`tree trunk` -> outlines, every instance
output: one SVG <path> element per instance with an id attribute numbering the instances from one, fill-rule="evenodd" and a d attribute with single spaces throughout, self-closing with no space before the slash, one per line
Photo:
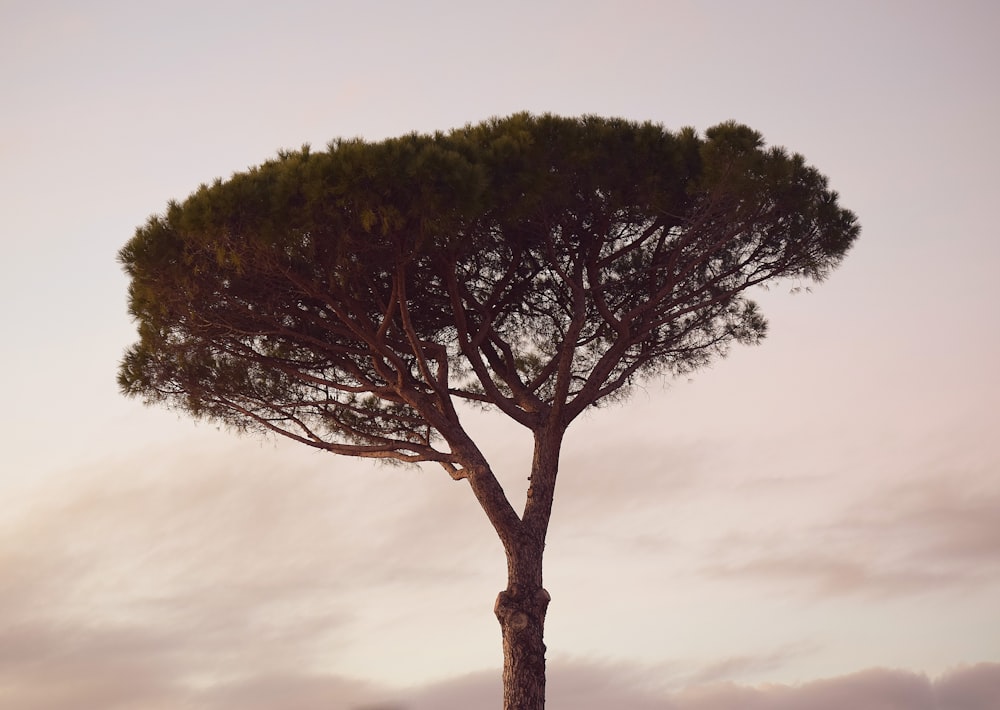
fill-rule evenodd
<path id="1" fill-rule="evenodd" d="M 501 628 L 504 660 L 503 673 L 504 710 L 545 710 L 545 665 L 544 622 L 550 596 L 542 585 L 542 558 L 551 510 L 561 444 L 564 427 L 535 431 L 535 447 L 529 486 L 523 518 L 516 514 L 485 460 L 470 446 L 467 457 L 468 479 L 477 498 L 500 537 L 507 558 L 508 587 L 498 595 L 494 609 Z"/>
<path id="2" fill-rule="evenodd" d="M 512 584 L 498 595 L 494 610 L 501 626 L 504 662 L 503 673 L 504 710 L 543 710 L 545 705 L 545 646 L 543 641 L 544 621 L 550 595 L 539 585 L 526 585 Z"/>
<path id="3" fill-rule="evenodd" d="M 516 535 L 505 538 L 504 543 L 508 565 L 508 588 L 497 596 L 495 612 L 501 626 L 504 661 L 503 675 L 504 697 L 504 710 L 545 710 L 545 645 L 543 639 L 545 615 L 551 597 L 542 585 L 542 564 L 545 541 L 551 510 L 563 430 L 554 428 L 535 432 L 534 454 L 525 510 Z"/>

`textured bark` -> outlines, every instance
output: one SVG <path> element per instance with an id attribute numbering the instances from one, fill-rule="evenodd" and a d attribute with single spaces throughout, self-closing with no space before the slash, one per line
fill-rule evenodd
<path id="1" fill-rule="evenodd" d="M 508 571 L 508 587 L 498 595 L 494 610 L 501 627 L 504 662 L 503 678 L 504 696 L 504 710 L 543 710 L 545 701 L 545 646 L 543 642 L 544 619 L 550 597 L 542 586 L 542 558 L 547 518 L 540 527 L 527 526 L 510 505 L 501 487 L 484 460 L 478 459 L 470 469 L 468 480 L 477 498 L 498 533 L 506 554 Z"/>
<path id="2" fill-rule="evenodd" d="M 504 701 L 504 710 L 543 710 L 545 703 L 545 646 L 543 641 L 544 621 L 550 596 L 541 586 L 527 587 L 513 585 L 498 595 L 494 611 L 501 625 L 504 659 L 503 675 Z"/>
<path id="3" fill-rule="evenodd" d="M 524 515 L 514 525 L 501 533 L 508 564 L 508 587 L 498 595 L 494 610 L 501 627 L 504 661 L 503 676 L 504 710 L 543 710 L 545 706 L 545 665 L 544 622 L 550 596 L 543 586 L 542 566 L 544 546 L 552 505 L 554 488 L 564 427 L 554 426 L 535 432 L 535 447 Z"/>

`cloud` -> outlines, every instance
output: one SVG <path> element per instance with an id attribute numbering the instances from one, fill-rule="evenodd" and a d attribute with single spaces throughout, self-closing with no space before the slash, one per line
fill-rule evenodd
<path id="1" fill-rule="evenodd" d="M 935 680 L 934 687 L 936 697 L 942 710 L 979 710 L 987 707 L 991 700 L 995 704 L 1000 696 L 1000 664 L 988 664 L 987 663 L 957 668 Z"/>
<path id="2" fill-rule="evenodd" d="M 495 705 L 499 696 L 498 639 L 489 609 L 503 579 L 498 543 L 466 489 L 438 472 L 371 468 L 345 473 L 342 460 L 239 441 L 216 448 L 197 446 L 185 451 L 151 450 L 67 472 L 0 513 L 0 705 L 36 710 L 66 710 L 77 707 L 224 710 L 280 707 L 284 710 L 444 710 Z M 825 585 L 826 594 L 915 589 L 992 579 L 997 487 L 987 476 L 923 478 L 888 489 L 795 535 L 735 538 L 716 574 Z M 773 652 L 712 656 L 702 648 L 698 667 L 690 661 L 650 666 L 557 658 L 549 664 L 550 709 L 714 710 L 729 707 L 769 710 L 836 707 L 920 710 L 981 710 L 1000 677 L 997 666 L 972 666 L 931 681 L 918 674 L 877 670 L 798 686 L 733 684 L 782 674 L 812 648 L 777 641 Z M 605 518 L 580 489 L 566 507 L 567 530 L 587 532 L 583 521 L 592 520 L 596 530 L 621 534 L 606 546 L 621 549 L 658 511 L 659 503 L 644 497 L 628 508 L 625 494 L 608 484 L 599 499 L 613 499 Z M 676 493 L 685 504 L 707 504 L 690 476 L 658 479 L 664 496 Z M 488 668 L 432 683 L 449 668 Z M 657 471 L 642 465 L 627 474 L 637 484 Z M 697 467 L 697 446 L 672 454 Z M 872 542 L 878 543 L 870 557 L 854 558 L 847 554 Z M 805 554 L 816 539 L 828 544 L 826 555 Z M 579 558 L 594 548 L 592 539 L 569 556 Z M 661 553 L 665 529 L 651 526 Z M 954 576 L 942 582 L 903 573 Z M 391 677 L 412 685 L 404 689 L 386 684 Z M 584 484 L 596 473 L 580 464 Z M 593 559 L 579 568 L 593 578 Z M 896 565 L 881 571 L 876 563 L 888 559 Z M 633 529 L 626 524 L 633 515 L 643 518 Z M 378 667 L 381 681 L 364 674 Z"/>
<path id="3" fill-rule="evenodd" d="M 362 474 L 342 475 L 343 460 L 230 440 L 221 447 L 199 444 L 187 450 L 149 450 L 51 476 L 0 512 L 0 707 L 69 708 L 69 698 L 93 698 L 92 707 L 156 707 L 155 697 L 166 697 L 166 707 L 177 707 L 177 699 L 255 683 L 254 697 L 266 697 L 265 688 L 322 687 L 325 695 L 362 698 L 366 682 L 322 675 L 330 668 L 383 667 L 388 675 L 424 677 L 463 656 L 462 635 L 471 646 L 497 652 L 495 621 L 488 615 L 504 571 L 499 545 L 468 493 L 441 471 L 435 486 L 424 471 L 367 468 Z M 381 632 L 405 624 L 414 641 L 400 644 L 380 641 Z M 477 637 L 472 616 L 489 628 L 489 643 Z M 416 664 L 407 646 L 423 646 Z M 425 640 L 436 626 L 439 632 L 430 646 Z"/>
<path id="4" fill-rule="evenodd" d="M 574 660 L 548 664 L 547 699 L 548 710 L 605 710 L 610 707 L 650 710 L 844 710 L 994 710 L 1000 683 L 1000 664 L 983 664 L 958 668 L 933 679 L 921 674 L 899 670 L 877 669 L 795 685 L 772 684 L 752 686 L 724 683 L 690 686 L 677 690 L 663 690 L 657 669 Z M 430 686 L 395 692 L 317 679 L 256 681 L 200 696 L 208 710 L 281 707 L 285 710 L 465 710 L 472 707 L 496 707 L 500 698 L 499 671 L 486 671 L 453 678 Z"/>
<path id="5" fill-rule="evenodd" d="M 662 690 L 661 670 L 623 665 L 574 661 L 550 664 L 547 707 L 551 710 L 604 710 L 610 706 L 642 710 L 844 710 L 994 710 L 1000 688 L 1000 664 L 982 664 L 955 669 L 933 680 L 921 674 L 897 670 L 872 669 L 849 675 L 796 685 L 766 685 L 750 686 L 726 683 L 692 685 L 679 690 Z M 398 700 L 400 710 L 454 710 L 495 705 L 498 694 L 496 675 L 478 674 L 457 679 L 417 692 L 408 700 Z"/>
<path id="6" fill-rule="evenodd" d="M 0 705 L 32 710 L 69 710 L 80 707 L 98 707 L 108 710 L 198 708 L 202 710 L 436 710 L 457 710 L 498 705 L 500 694 L 500 669 L 491 669 L 403 689 L 381 685 L 365 680 L 300 668 L 304 655 L 293 643 L 276 643 L 251 632 L 239 636 L 229 626 L 225 643 L 213 646 L 211 638 L 219 629 L 200 630 L 184 623 L 177 628 L 147 623 L 60 623 L 37 620 L 4 626 L 0 634 Z M 960 668 L 932 680 L 918 673 L 878 669 L 796 685 L 743 685 L 718 680 L 752 669 L 758 672 L 779 667 L 792 651 L 788 650 L 762 658 L 732 658 L 689 673 L 678 667 L 588 661 L 584 659 L 557 659 L 548 663 L 549 710 L 602 710 L 613 706 L 635 710 L 803 710 L 992 710 L 1000 693 L 1000 664 L 982 664 Z"/>
<path id="7" fill-rule="evenodd" d="M 705 558 L 712 561 L 702 568 L 709 576 L 750 579 L 795 589 L 812 598 L 851 595 L 890 598 L 945 591 L 960 591 L 1000 585 L 1000 521 L 995 514 L 1000 504 L 1000 478 L 985 470 L 944 470 L 933 474 L 913 470 L 913 479 L 887 485 L 872 481 L 868 490 L 856 491 L 844 505 L 832 502 L 828 511 L 817 508 L 817 522 L 796 529 L 733 529 L 713 542 Z"/>
<path id="8" fill-rule="evenodd" d="M 754 655 L 744 655 L 725 658 L 703 667 L 683 677 L 683 685 L 698 687 L 739 677 L 745 674 L 752 674 L 758 677 L 764 676 L 767 672 L 781 670 L 789 660 L 806 655 L 816 650 L 815 646 L 801 643 L 785 647 L 769 653 Z"/>
<path id="9" fill-rule="evenodd" d="M 335 676 L 282 674 L 257 677 L 205 689 L 195 695 L 198 707 L 203 707 L 207 710 L 303 710 L 390 710 L 395 704 L 375 700 L 390 694 L 369 683 Z"/>
<path id="10" fill-rule="evenodd" d="M 800 686 L 775 685 L 752 687 L 724 684 L 686 689 L 677 695 L 674 701 L 677 710 L 727 710 L 738 707 L 747 710 L 792 710 L 798 708 L 813 710 L 841 710 L 846 707 L 856 710 L 938 710 L 939 706 L 934 696 L 933 687 L 926 677 L 911 673 L 875 669 L 837 678 L 814 681 Z"/>
<path id="11" fill-rule="evenodd" d="M 738 707 L 744 710 L 841 710 L 846 707 L 855 710 L 987 710 L 994 707 L 1000 685 L 1000 664 L 980 664 L 953 670 L 933 680 L 921 674 L 898 670 L 872 669 L 845 676 L 814 681 L 800 685 L 766 685 L 754 687 L 724 684 L 690 688 L 675 694 L 670 707 L 679 710 L 727 710 Z"/>

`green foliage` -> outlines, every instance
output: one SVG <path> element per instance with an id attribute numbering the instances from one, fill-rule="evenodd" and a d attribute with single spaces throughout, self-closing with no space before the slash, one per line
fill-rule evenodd
<path id="1" fill-rule="evenodd" d="M 700 135 L 688 128 L 674 134 L 658 125 L 587 116 L 579 119 L 519 114 L 435 135 L 414 134 L 376 143 L 338 139 L 324 151 L 285 151 L 269 163 L 200 189 L 142 226 L 118 255 L 130 278 L 130 311 L 138 323 L 139 341 L 125 354 L 118 378 L 124 393 L 167 402 L 234 426 L 267 428 L 336 453 L 456 464 L 462 444 L 454 400 L 462 399 L 497 408 L 529 428 L 565 427 L 588 406 L 625 392 L 638 377 L 689 372 L 724 353 L 732 342 L 754 343 L 763 335 L 766 325 L 746 289 L 782 277 L 822 279 L 839 263 L 859 232 L 854 215 L 840 208 L 824 177 L 798 156 L 765 146 L 758 132 L 730 122 Z"/>

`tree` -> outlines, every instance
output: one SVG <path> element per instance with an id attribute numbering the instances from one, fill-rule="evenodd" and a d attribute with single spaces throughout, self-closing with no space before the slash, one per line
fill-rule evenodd
<path id="1" fill-rule="evenodd" d="M 122 391 L 243 430 L 275 432 L 306 445 L 339 454 L 404 462 L 436 462 L 454 479 L 467 482 L 503 544 L 509 581 L 494 605 L 504 641 L 504 708 L 534 710 L 544 707 L 545 673 L 543 623 L 550 598 L 542 583 L 542 560 L 564 433 L 585 408 L 626 396 L 631 385 L 645 378 L 691 372 L 724 353 L 734 343 L 758 343 L 767 325 L 746 290 L 779 278 L 822 280 L 841 260 L 860 231 L 853 214 L 841 208 L 823 176 L 797 156 L 764 145 L 759 133 L 731 122 L 700 135 L 688 128 L 673 134 L 658 125 L 595 117 L 572 118 L 519 114 L 444 133 L 405 136 L 376 143 L 338 139 L 325 152 L 289 151 L 256 168 L 202 188 L 141 226 L 118 256 L 130 278 L 130 312 L 138 324 L 139 340 L 125 353 L 118 378 Z M 516 512 L 459 415 L 462 402 L 501 412 L 532 432 L 534 447 L 525 508 Z"/>

